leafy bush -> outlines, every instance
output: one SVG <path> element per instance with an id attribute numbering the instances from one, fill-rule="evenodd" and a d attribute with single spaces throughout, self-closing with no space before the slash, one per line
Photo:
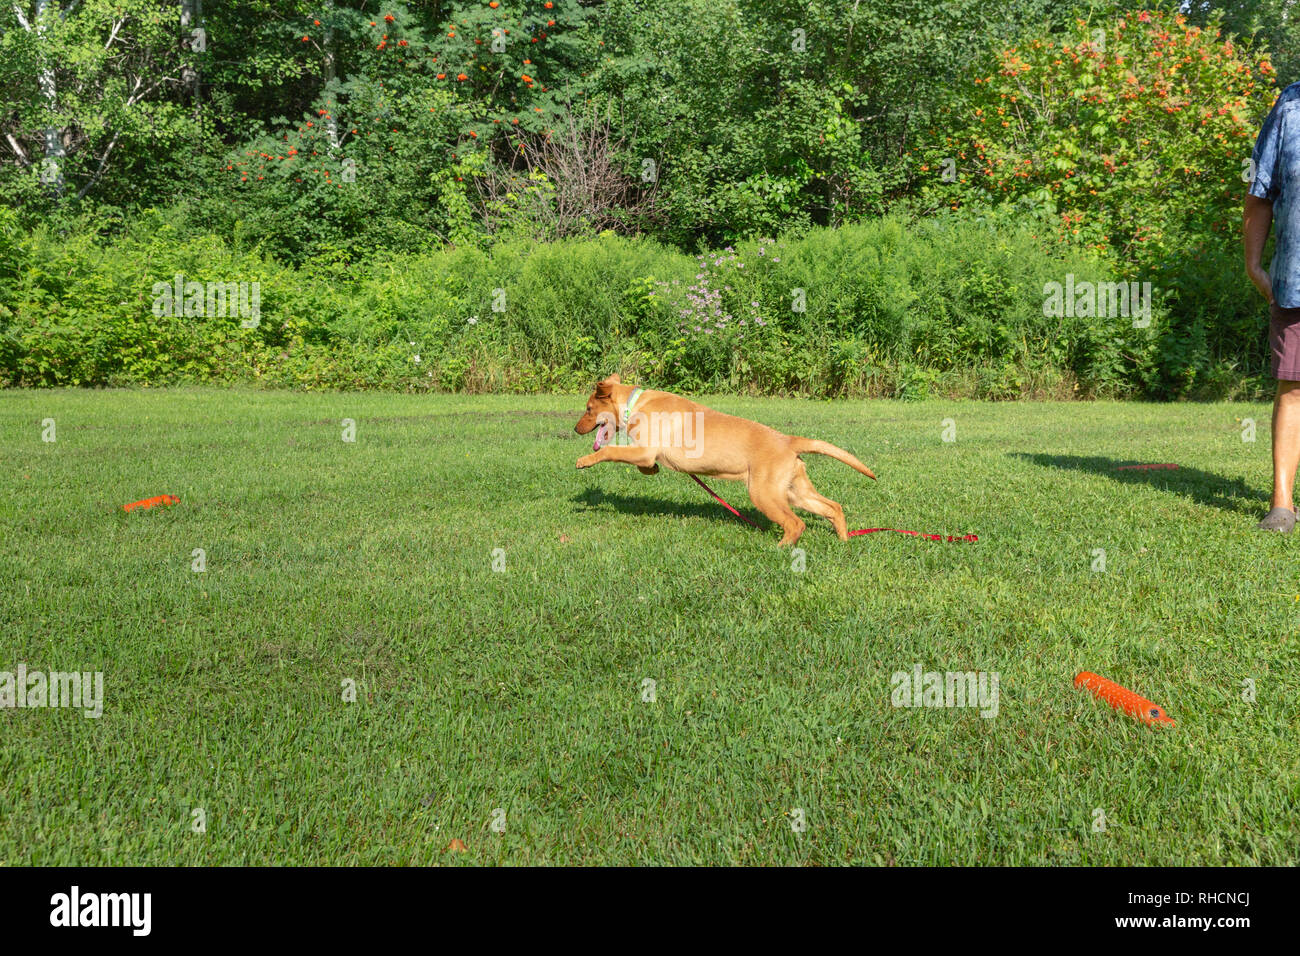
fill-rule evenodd
<path id="1" fill-rule="evenodd" d="M 1040 31 L 996 53 L 996 69 L 975 78 L 968 92 L 943 118 L 952 125 L 928 149 L 922 165 L 936 200 L 946 205 L 1027 197 L 1057 214 L 1059 238 L 1114 251 L 1138 273 L 1170 255 L 1182 255 L 1188 235 L 1233 234 L 1243 191 L 1242 172 L 1259 124 L 1277 94 L 1271 83 L 1276 74 L 1266 54 L 1254 55 L 1222 36 L 1214 24 L 1207 28 L 1190 25 L 1182 14 L 1140 10 L 1075 21 L 1063 36 Z M 939 174 L 948 159 L 950 175 L 947 184 Z"/>
<path id="2" fill-rule="evenodd" d="M 215 238 L 189 236 L 165 214 L 150 214 L 113 243 L 99 241 L 92 223 L 65 239 L 46 231 L 26 235 L 0 223 L 5 259 L 0 379 L 9 384 L 38 385 L 253 381 L 281 387 L 523 391 L 585 388 L 596 375 L 616 369 L 647 384 L 694 392 L 710 390 L 831 396 L 861 394 L 913 397 L 936 392 L 1006 398 L 1037 394 L 1128 394 L 1159 385 L 1163 335 L 1173 326 L 1158 307 L 1151 328 L 1135 329 L 1129 317 L 1054 317 L 1044 314 L 1045 287 L 1050 282 L 1108 280 L 1112 265 L 1095 253 L 1062 252 L 1028 226 L 951 216 L 918 223 L 897 219 L 755 240 L 691 257 L 650 241 L 605 234 L 589 240 L 451 247 L 418 254 L 382 254 L 362 263 L 323 254 L 294 269 L 251 249 L 236 249 Z M 178 273 L 186 282 L 258 282 L 262 314 L 251 328 L 236 315 L 153 313 L 157 283 L 169 289 Z M 1241 348 L 1246 338 L 1219 330 L 1219 349 Z"/>

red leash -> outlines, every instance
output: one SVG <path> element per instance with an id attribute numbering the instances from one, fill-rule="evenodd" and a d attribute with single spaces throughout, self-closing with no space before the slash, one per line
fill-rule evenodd
<path id="1" fill-rule="evenodd" d="M 953 542 L 978 542 L 978 537 L 973 534 L 968 534 L 958 537 L 924 533 L 909 530 L 885 528 L 871 528 L 849 531 L 848 536 L 854 536 L 886 531 L 916 536 L 929 540 Z M 757 526 L 708 487 L 698 476 L 692 474 L 689 476 L 719 503 L 734 515 L 752 527 Z"/>
<path id="2" fill-rule="evenodd" d="M 916 536 L 929 540 L 953 542 L 978 542 L 978 537 L 972 533 L 960 536 L 944 535 L 925 533 L 909 530 L 885 528 L 871 528 L 851 531 L 847 532 L 849 536 L 862 535 L 876 532 L 887 531 Z"/>
<path id="3" fill-rule="evenodd" d="M 696 475 L 692 474 L 689 476 L 694 480 L 719 503 L 734 515 L 752 527 L 759 527 L 748 519 L 719 496 L 715 493 L 701 480 Z"/>

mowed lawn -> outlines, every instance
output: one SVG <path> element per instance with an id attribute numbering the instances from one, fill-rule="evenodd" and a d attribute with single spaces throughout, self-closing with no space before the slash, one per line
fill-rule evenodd
<path id="1" fill-rule="evenodd" d="M 1253 530 L 1266 508 L 1269 446 L 1267 406 L 702 399 L 717 408 L 849 448 L 880 475 L 876 484 L 832 459 L 808 456 L 818 490 L 843 504 L 851 526 L 978 534 L 978 544 L 947 544 L 882 533 L 838 542 L 823 519 L 807 516 L 802 572 L 736 483 L 715 487 L 765 529 L 743 526 L 680 473 L 644 477 L 628 466 L 573 467 L 592 442 L 571 432 L 585 397 L 415 396 L 189 390 L 0 392 L 0 671 L 103 671 L 105 700 L 99 720 L 68 709 L 0 710 L 0 864 L 1295 864 L 1300 853 L 1300 539 Z M 922 670 L 997 672 L 999 710 L 893 707 L 891 674 Z M 1071 686 L 1078 670 L 1100 673 L 1164 705 L 1178 726 L 1146 728 Z M 180 505 L 124 514 L 122 504 L 165 492 Z M 1115 470 L 1132 462 L 1178 462 L 1179 471 Z M 43 420 L 55 419 L 55 443 L 42 442 Z M 1242 441 L 1246 418 L 1257 421 L 1257 441 Z M 355 420 L 355 442 L 343 442 L 343 419 Z"/>

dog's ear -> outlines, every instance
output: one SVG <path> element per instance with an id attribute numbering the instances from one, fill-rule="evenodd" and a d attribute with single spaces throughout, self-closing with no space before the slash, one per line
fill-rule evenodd
<path id="1" fill-rule="evenodd" d="M 597 399 L 608 399 L 612 393 L 611 385 L 607 380 L 596 383 L 594 395 Z"/>
<path id="2" fill-rule="evenodd" d="M 614 385 L 621 384 L 621 376 L 617 373 L 613 373 L 603 380 L 606 384 Z"/>

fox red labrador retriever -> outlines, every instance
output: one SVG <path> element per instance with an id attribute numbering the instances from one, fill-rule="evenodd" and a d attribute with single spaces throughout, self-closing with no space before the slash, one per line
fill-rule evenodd
<path id="1" fill-rule="evenodd" d="M 876 476 L 853 455 L 824 441 L 786 435 L 764 425 L 721 413 L 668 392 L 624 386 L 617 374 L 598 382 L 586 405 L 586 411 L 574 428 L 581 435 L 598 429 L 592 453 L 576 460 L 578 470 L 603 462 L 621 462 L 636 465 L 645 475 L 657 474 L 660 463 L 675 471 L 745 482 L 753 505 L 785 531 L 779 545 L 795 545 L 806 527 L 794 512 L 795 507 L 829 518 L 840 540 L 848 538 L 842 506 L 818 493 L 807 476 L 800 454 L 815 453 L 833 457 L 874 480 Z M 621 431 L 627 444 L 613 442 Z"/>

